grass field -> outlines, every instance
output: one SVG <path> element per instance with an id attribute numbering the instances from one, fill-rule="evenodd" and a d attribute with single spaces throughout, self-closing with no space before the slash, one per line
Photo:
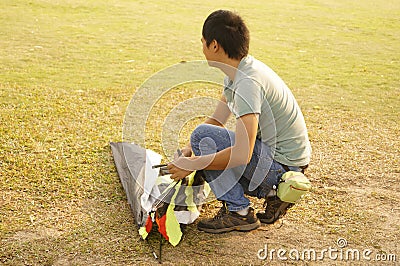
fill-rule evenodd
<path id="1" fill-rule="evenodd" d="M 267 244 L 272 248 L 298 249 L 311 248 L 318 250 L 336 246 L 337 238 L 346 238 L 349 248 L 373 250 L 373 254 L 395 254 L 400 262 L 400 178 L 399 149 L 400 127 L 398 121 L 400 114 L 400 2 L 395 0 L 360 1 L 326 0 L 249 2 L 245 1 L 206 1 L 193 3 L 179 0 L 171 1 L 31 0 L 2 0 L 0 4 L 0 186 L 0 263 L 6 265 L 113 265 L 154 264 L 149 247 L 141 242 L 113 163 L 108 142 L 122 140 L 122 125 L 126 108 L 135 92 L 145 80 L 158 71 L 179 62 L 203 59 L 200 40 L 202 23 L 208 14 L 214 10 L 224 8 L 238 11 L 247 22 L 251 35 L 250 53 L 270 66 L 281 76 L 293 91 L 305 115 L 313 148 L 313 159 L 308 174 L 314 185 L 312 192 L 288 212 L 282 227 L 276 225 L 264 226 L 254 232 L 211 235 L 199 232 L 192 224 L 177 248 L 164 244 L 164 264 L 191 265 L 258 265 L 281 262 L 257 259 L 257 251 Z M 189 86 L 176 87 L 155 110 L 146 126 L 149 147 L 161 153 L 160 129 L 165 117 L 163 108 L 197 96 L 219 97 L 220 90 L 204 84 L 196 88 Z M 326 259 L 322 261 L 301 261 L 292 263 L 307 264 L 338 264 L 346 262 Z M 194 120 L 179 133 L 181 144 L 188 137 L 194 125 Z M 202 216 L 211 216 L 216 210 L 217 202 L 205 206 Z M 255 208 L 262 209 L 262 202 L 253 199 Z M 150 238 L 155 244 L 159 238 Z"/>

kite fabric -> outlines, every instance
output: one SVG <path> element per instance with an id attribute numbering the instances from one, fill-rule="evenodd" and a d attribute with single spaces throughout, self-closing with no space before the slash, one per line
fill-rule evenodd
<path id="1" fill-rule="evenodd" d="M 143 148 L 136 144 L 124 142 L 111 142 L 110 145 L 119 177 L 126 194 L 128 202 L 132 209 L 135 221 L 139 229 L 139 233 L 144 240 L 151 231 L 154 223 L 158 225 L 158 230 L 163 236 L 167 240 L 175 247 L 180 241 L 182 236 L 181 225 L 193 223 L 198 217 L 201 206 L 207 197 L 210 191 L 208 184 L 204 182 L 200 172 L 194 172 L 186 178 L 176 183 L 167 175 L 161 175 L 159 167 L 154 169 L 151 167 L 161 163 L 162 156 L 151 150 Z"/>

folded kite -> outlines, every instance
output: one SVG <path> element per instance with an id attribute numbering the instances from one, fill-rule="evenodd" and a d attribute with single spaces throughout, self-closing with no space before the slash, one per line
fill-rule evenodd
<path id="1" fill-rule="evenodd" d="M 182 236 L 181 225 L 193 223 L 198 217 L 201 206 L 207 197 L 210 191 L 208 184 L 204 182 L 204 180 L 199 172 L 194 172 L 185 179 L 175 182 L 168 175 L 164 176 L 160 175 L 159 168 L 153 169 L 152 166 L 160 163 L 162 159 L 160 155 L 151 150 L 143 148 L 135 144 L 123 142 L 112 142 L 110 143 L 115 163 L 121 182 L 134 215 L 135 221 L 139 228 L 139 233 L 144 240 L 151 231 L 154 223 L 157 223 L 159 233 L 175 247 L 180 241 Z"/>

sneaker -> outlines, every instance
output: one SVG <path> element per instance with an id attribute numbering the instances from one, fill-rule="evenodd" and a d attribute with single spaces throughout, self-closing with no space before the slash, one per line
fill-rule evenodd
<path id="1" fill-rule="evenodd" d="M 242 216 L 235 212 L 231 212 L 226 208 L 225 203 L 223 207 L 222 207 L 214 218 L 208 219 L 203 220 L 198 223 L 198 229 L 205 232 L 212 233 L 222 233 L 236 230 L 239 231 L 250 231 L 256 229 L 260 226 L 260 222 L 257 218 L 254 213 L 254 209 L 250 207 L 247 215 Z"/>
<path id="2" fill-rule="evenodd" d="M 258 218 L 262 223 L 271 224 L 273 223 L 281 217 L 285 215 L 287 210 L 288 209 L 294 205 L 294 204 L 286 202 L 281 201 L 277 196 L 273 196 L 271 197 L 267 197 L 265 202 L 267 205 L 265 211 L 265 212 L 256 213 Z"/>

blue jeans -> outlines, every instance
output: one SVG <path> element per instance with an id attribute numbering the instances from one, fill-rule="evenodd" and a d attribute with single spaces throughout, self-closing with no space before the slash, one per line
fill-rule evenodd
<path id="1" fill-rule="evenodd" d="M 225 201 L 229 211 L 239 211 L 246 208 L 250 205 L 249 199 L 245 197 L 245 194 L 263 199 L 269 193 L 271 189 L 276 188 L 283 173 L 286 172 L 282 165 L 274 160 L 271 148 L 260 140 L 256 139 L 252 157 L 249 163 L 245 165 L 223 170 L 203 170 L 205 178 L 218 200 Z M 200 124 L 193 132 L 191 136 L 191 146 L 193 151 L 196 156 L 212 154 L 234 145 L 235 133 L 222 127 L 206 124 Z M 297 171 L 301 171 L 300 167 L 290 167 L 290 170 Z"/>

